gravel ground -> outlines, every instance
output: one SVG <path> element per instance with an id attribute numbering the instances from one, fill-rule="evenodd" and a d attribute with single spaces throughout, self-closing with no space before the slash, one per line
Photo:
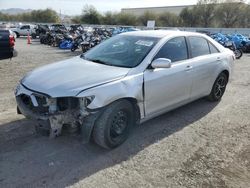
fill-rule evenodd
<path id="1" fill-rule="evenodd" d="M 81 52 L 73 53 L 42 45 L 34 41 L 32 45 L 27 45 L 25 39 L 17 39 L 16 48 L 19 52 L 18 57 L 8 60 L 0 60 L 0 187 L 94 187 L 188 187 L 238 187 L 245 188 L 250 186 L 250 55 L 245 55 L 235 63 L 235 69 L 232 82 L 228 85 L 227 90 L 222 100 L 218 103 L 210 103 L 203 99 L 199 100 L 158 117 L 134 128 L 132 135 L 122 146 L 111 151 L 104 150 L 93 144 L 81 144 L 79 137 L 63 136 L 53 140 L 46 137 L 36 135 L 33 127 L 34 122 L 26 119 L 21 115 L 17 115 L 13 91 L 15 86 L 24 74 L 36 67 L 74 56 Z"/>

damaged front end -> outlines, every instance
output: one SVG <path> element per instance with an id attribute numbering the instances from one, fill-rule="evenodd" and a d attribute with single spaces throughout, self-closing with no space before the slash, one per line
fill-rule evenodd
<path id="1" fill-rule="evenodd" d="M 38 123 L 39 129 L 44 129 L 48 131 L 51 138 L 57 137 L 61 134 L 63 129 L 64 129 L 71 133 L 76 133 L 79 129 L 83 133 L 85 141 L 88 141 L 90 137 L 91 132 L 94 125 L 94 121 L 97 116 L 97 111 L 90 111 L 86 108 L 92 101 L 94 98 L 93 96 L 80 98 L 76 97 L 63 97 L 53 98 L 48 95 L 30 90 L 21 84 L 17 88 L 15 93 L 18 109 L 19 112 L 25 116 L 30 119 L 36 120 Z"/>

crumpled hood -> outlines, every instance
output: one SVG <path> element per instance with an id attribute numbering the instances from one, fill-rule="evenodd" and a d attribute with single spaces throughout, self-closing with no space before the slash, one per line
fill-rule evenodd
<path id="1" fill-rule="evenodd" d="M 80 92 L 89 88 L 116 80 L 121 78 L 125 76 L 128 72 L 130 68 L 123 68 L 111 66 L 90 62 L 79 57 L 79 56 L 67 60 L 56 63 L 50 64 L 37 69 L 29 73 L 22 79 L 21 83 L 26 87 L 31 90 L 39 92 L 50 95 L 52 97 L 57 97 L 76 96 Z"/>

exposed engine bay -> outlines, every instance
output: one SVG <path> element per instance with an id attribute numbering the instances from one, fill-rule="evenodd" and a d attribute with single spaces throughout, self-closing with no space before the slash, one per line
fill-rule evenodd
<path id="1" fill-rule="evenodd" d="M 62 132 L 63 128 L 67 129 L 68 132 L 73 133 L 77 132 L 81 129 L 81 125 L 83 125 L 87 115 L 88 116 L 97 112 L 91 112 L 87 110 L 86 106 L 90 103 L 93 98 L 88 98 L 66 97 L 52 98 L 48 95 L 35 92 L 31 91 L 23 86 L 24 85 L 19 85 L 16 91 L 16 99 L 18 106 L 18 112 L 24 115 L 29 118 L 37 121 L 39 128 L 49 131 L 49 136 L 52 138 L 59 136 Z"/>

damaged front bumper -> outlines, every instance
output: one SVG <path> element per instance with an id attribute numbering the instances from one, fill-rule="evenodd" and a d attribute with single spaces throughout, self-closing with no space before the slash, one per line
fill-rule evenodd
<path id="1" fill-rule="evenodd" d="M 88 141 L 91 135 L 92 130 L 94 125 L 94 122 L 98 115 L 99 110 L 97 111 L 88 111 L 86 106 L 92 102 L 93 97 L 84 98 L 70 97 L 64 97 L 52 98 L 45 94 L 30 90 L 23 85 L 19 84 L 16 89 L 15 93 L 18 110 L 25 116 L 30 119 L 36 120 L 41 128 L 48 129 L 50 137 L 53 138 L 60 135 L 64 127 L 68 129 L 71 132 L 76 132 L 80 129 L 84 136 L 83 140 Z"/>

